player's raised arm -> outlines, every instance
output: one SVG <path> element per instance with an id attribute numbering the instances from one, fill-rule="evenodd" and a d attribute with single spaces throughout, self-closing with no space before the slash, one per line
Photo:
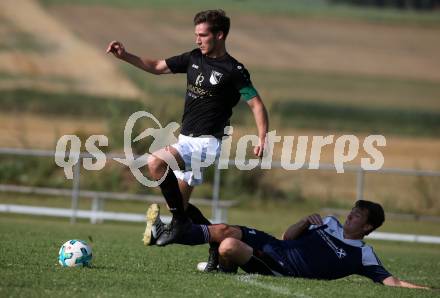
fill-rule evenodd
<path id="1" fill-rule="evenodd" d="M 171 73 L 171 72 L 166 63 L 165 60 L 154 60 L 147 58 L 141 58 L 131 53 L 127 52 L 124 46 L 121 42 L 117 41 L 113 41 L 109 43 L 106 52 L 111 53 L 117 58 L 127 62 L 147 72 L 158 75 Z"/>
<path id="2" fill-rule="evenodd" d="M 264 104 L 258 94 L 251 99 L 247 101 L 248 104 L 251 109 L 255 119 L 258 131 L 259 140 L 259 144 L 254 149 L 254 154 L 261 158 L 263 154 L 265 146 L 268 129 L 268 114 Z"/>
<path id="3" fill-rule="evenodd" d="M 393 276 L 390 276 L 386 278 L 381 282 L 385 285 L 388 286 L 403 287 L 407 288 L 424 289 L 430 289 L 429 287 L 423 286 L 418 285 L 414 284 L 404 281 L 400 280 L 397 278 Z"/>
<path id="4" fill-rule="evenodd" d="M 293 240 L 297 238 L 304 232 L 312 225 L 322 225 L 323 223 L 321 216 L 318 214 L 312 214 L 302 219 L 298 222 L 297 223 L 290 226 L 284 233 L 282 237 L 283 240 Z"/>

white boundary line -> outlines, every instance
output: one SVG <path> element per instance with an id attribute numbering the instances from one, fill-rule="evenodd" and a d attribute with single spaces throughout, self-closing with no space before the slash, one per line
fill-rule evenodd
<path id="1" fill-rule="evenodd" d="M 291 292 L 288 288 L 281 286 L 270 285 L 258 280 L 258 275 L 250 274 L 252 275 L 240 275 L 236 277 L 237 281 L 251 285 L 257 287 L 267 290 L 271 291 L 279 295 L 283 295 L 292 297 L 307 298 L 311 298 L 311 297 L 304 294 L 300 293 Z"/>

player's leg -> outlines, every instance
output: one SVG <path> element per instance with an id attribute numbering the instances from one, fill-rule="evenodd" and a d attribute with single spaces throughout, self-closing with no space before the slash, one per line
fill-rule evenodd
<path id="1" fill-rule="evenodd" d="M 213 241 L 219 242 L 228 236 L 231 237 L 234 235 L 230 232 L 233 228 L 224 228 L 228 225 L 220 224 L 213 227 L 206 225 L 191 224 L 191 227 L 185 230 L 181 237 L 177 238 L 173 243 L 188 245 L 196 245 L 208 243 L 219 245 Z M 163 233 L 167 233 L 168 231 L 160 218 L 160 209 L 158 204 L 152 204 L 148 209 L 146 215 L 146 228 L 144 234 L 143 241 L 145 245 L 151 245 L 155 244 L 157 240 Z M 214 236 L 212 239 L 210 235 L 210 228 Z M 220 234 L 224 232 L 226 232 L 223 237 Z M 240 232 L 239 228 L 235 228 L 239 233 Z"/>
<path id="2" fill-rule="evenodd" d="M 193 187 L 202 183 L 203 181 L 203 171 L 205 167 L 219 155 L 220 149 L 220 142 L 218 139 L 211 137 L 199 137 L 195 138 L 181 135 L 179 137 L 179 142 L 171 146 L 179 153 L 182 158 L 184 165 L 184 167 L 179 170 L 174 171 L 175 176 L 183 182 L 179 184 L 180 196 L 184 202 L 188 202 Z M 166 245 L 172 243 L 176 243 L 176 239 L 182 235 L 179 233 L 175 233 L 173 224 L 168 233 L 163 233 L 156 243 L 159 245 Z M 186 210 L 186 216 L 190 215 L 197 222 L 203 223 L 207 225 L 211 223 L 201 214 L 200 210 L 193 206 L 188 204 L 189 209 Z"/>
<path id="3" fill-rule="evenodd" d="M 251 228 L 243 226 L 234 226 L 223 224 L 216 225 L 212 225 L 208 227 L 210 241 L 216 243 L 222 243 L 226 239 L 235 239 L 239 240 L 243 243 L 255 250 L 262 250 L 265 245 L 271 243 L 279 241 L 279 240 L 272 236 L 264 232 Z M 219 264 L 218 269 L 223 272 L 228 272 L 232 273 L 237 271 L 237 264 L 231 263 L 223 258 L 223 264 L 221 261 L 221 256 L 219 252 Z M 206 270 L 207 264 L 206 262 L 202 262 L 198 264 L 197 268 L 202 271 L 215 271 L 213 270 Z M 217 270 L 217 267 L 214 269 Z"/>
<path id="4" fill-rule="evenodd" d="M 194 187 L 189 185 L 187 182 L 178 177 L 178 183 L 179 189 L 181 193 L 185 210 L 187 210 L 190 197 L 193 191 Z M 177 178 L 177 175 L 176 176 Z"/>
<path id="5" fill-rule="evenodd" d="M 246 263 L 251 257 L 253 253 L 252 247 L 235 238 L 226 238 L 220 243 L 219 250 L 219 254 L 220 256 L 219 261 L 222 271 L 229 272 L 236 272 L 238 266 Z"/>
<path id="6" fill-rule="evenodd" d="M 208 243 L 219 243 L 225 239 L 233 237 L 240 239 L 242 234 L 240 227 L 236 226 L 232 226 L 225 224 L 204 225 L 200 225 L 192 224 L 191 228 L 185 231 L 181 238 L 177 239 L 175 243 L 186 245 L 198 245 Z"/>
<path id="7" fill-rule="evenodd" d="M 190 222 L 185 212 L 183 198 L 179 186 L 177 178 L 172 169 L 184 168 L 185 164 L 178 151 L 173 146 L 169 146 L 165 148 L 154 152 L 150 157 L 148 161 L 148 167 L 151 178 L 157 181 L 164 179 L 160 185 L 161 191 L 173 216 L 170 226 L 171 226 L 169 233 L 167 235 L 168 239 L 174 239 L 180 236 L 184 230 L 190 227 Z"/>
<path id="8" fill-rule="evenodd" d="M 248 273 L 255 273 L 265 275 L 272 275 L 279 276 L 284 275 L 284 271 L 277 262 L 268 255 L 260 251 L 253 248 L 240 240 L 233 238 L 227 238 L 222 241 L 219 248 L 220 258 L 220 265 L 223 269 L 223 271 L 230 272 L 234 272 L 235 267 L 238 266 Z"/>
<path id="9" fill-rule="evenodd" d="M 185 210 L 187 215 L 191 220 L 194 224 L 199 224 L 210 225 L 211 223 L 202 213 L 198 208 L 190 203 L 189 204 L 190 197 L 194 188 L 194 186 L 189 185 L 187 182 L 179 178 L 178 177 L 178 181 L 180 192 L 181 192 Z"/>
<path id="10" fill-rule="evenodd" d="M 242 239 L 242 232 L 241 227 L 237 226 L 230 225 L 224 224 L 214 224 L 207 227 L 210 235 L 210 242 L 212 243 L 216 243 L 220 244 L 224 239 L 229 238 Z"/>
<path id="11" fill-rule="evenodd" d="M 178 179 L 179 183 L 179 187 L 181 191 L 185 206 L 187 216 L 189 217 L 194 224 L 211 225 L 211 223 L 202 213 L 197 207 L 189 203 L 189 199 L 194 187 L 190 186 L 185 180 Z M 209 272 L 217 270 L 219 254 L 218 253 L 218 243 L 211 242 L 209 245 L 209 253 L 208 260 L 204 267 L 204 271 Z"/>
<path id="12" fill-rule="evenodd" d="M 151 154 L 148 160 L 148 168 L 150 177 L 157 181 L 163 179 L 162 183 L 159 186 L 164 196 L 168 206 L 171 212 L 183 214 L 184 212 L 184 205 L 177 178 L 171 168 L 171 166 L 182 168 L 184 167 L 184 163 L 180 155 L 175 148 L 169 146 Z"/>

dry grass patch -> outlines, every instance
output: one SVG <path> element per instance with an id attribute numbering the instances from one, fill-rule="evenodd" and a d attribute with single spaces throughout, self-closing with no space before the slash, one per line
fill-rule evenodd
<path id="1" fill-rule="evenodd" d="M 228 44 L 232 54 L 247 65 L 265 67 L 275 69 L 300 69 L 309 71 L 350 73 L 422 79 L 440 81 L 440 60 L 436 58 L 440 48 L 440 28 L 433 27 L 401 26 L 386 24 L 374 24 L 362 22 L 334 20 L 323 20 L 264 15 L 256 15 L 231 12 L 232 26 Z M 58 5 L 49 7 L 49 11 L 85 40 L 101 48 L 110 40 L 117 39 L 125 41 L 131 50 L 140 54 L 147 54 L 153 57 L 166 57 L 189 49 L 194 46 L 193 39 L 192 13 L 187 11 L 167 10 L 165 19 L 163 10 L 115 8 L 105 6 Z"/>
<path id="2" fill-rule="evenodd" d="M 65 134 L 76 134 L 80 133 L 88 135 L 95 134 L 107 134 L 107 125 L 105 120 L 99 120 L 83 119 L 63 117 L 46 116 L 23 113 L 2 113 L 0 116 L 0 147 L 8 147 L 33 148 L 55 150 L 56 143 L 59 137 Z"/>
<path id="3" fill-rule="evenodd" d="M 10 75 L 1 77 L 0 84 L 1 89 L 23 87 L 54 91 L 82 92 L 86 93 L 127 97 L 131 98 L 140 96 L 140 91 L 117 70 L 110 58 L 106 56 L 104 47 L 97 50 L 86 42 L 82 41 L 60 22 L 42 8 L 35 0 L 23 0 L 19 1 L 0 1 L 0 18 L 4 21 L 0 34 L 1 39 L 0 46 L 0 72 Z M 65 78 L 63 80 L 53 80 L 57 77 Z"/>

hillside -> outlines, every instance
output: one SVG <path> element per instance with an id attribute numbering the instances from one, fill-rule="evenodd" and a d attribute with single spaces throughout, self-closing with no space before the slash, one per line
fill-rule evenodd
<path id="1" fill-rule="evenodd" d="M 140 91 L 122 74 L 117 69 L 111 61 L 103 53 L 103 49 L 98 49 L 79 38 L 68 28 L 40 6 L 38 2 L 31 0 L 23 0 L 17 1 L 7 0 L 0 3 L 0 89 L 11 89 L 20 88 L 37 89 L 56 92 L 71 92 L 118 96 L 122 98 L 135 98 L 140 96 Z"/>

